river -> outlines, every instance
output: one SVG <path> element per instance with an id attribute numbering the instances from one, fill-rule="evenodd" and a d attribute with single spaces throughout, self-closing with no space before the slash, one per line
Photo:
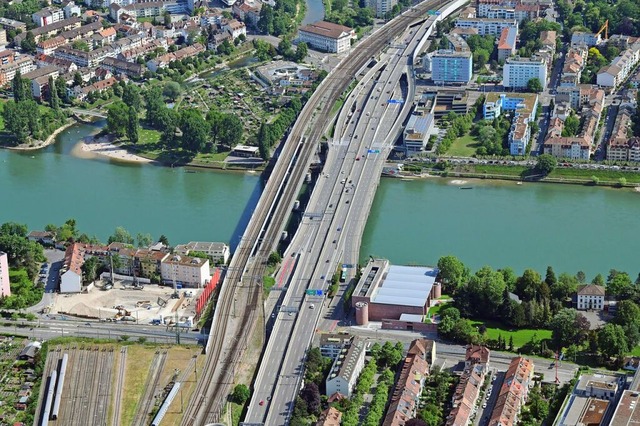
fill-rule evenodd
<path id="1" fill-rule="evenodd" d="M 56 144 L 35 152 L 22 153 L 0 150 L 0 222 L 13 221 L 25 223 L 32 229 L 41 229 L 48 223 L 61 224 L 69 218 L 76 218 L 79 230 L 105 241 L 117 226 L 123 226 L 134 235 L 139 232 L 150 233 L 155 239 L 164 233 L 173 244 L 195 240 L 227 241 L 236 246 L 261 192 L 260 178 L 257 174 L 229 172 L 208 172 L 186 173 L 184 169 L 124 163 L 106 159 L 85 159 L 74 156 L 71 151 L 80 139 L 98 131 L 103 122 L 92 125 L 75 126 L 61 133 Z"/>
<path id="2" fill-rule="evenodd" d="M 442 254 L 455 254 L 473 270 L 487 264 L 495 268 L 510 266 L 519 273 L 525 268 L 531 267 L 543 273 L 547 265 L 552 265 L 557 272 L 584 270 L 589 278 L 598 273 L 606 274 L 610 268 L 624 270 L 635 276 L 640 270 L 637 259 L 640 248 L 639 193 L 624 189 L 598 188 L 578 186 L 490 181 L 470 181 L 471 190 L 461 190 L 449 180 L 437 178 L 409 181 L 385 178 L 381 180 L 363 238 L 361 257 L 364 261 L 368 255 L 387 257 L 396 264 L 412 263 L 434 265 Z M 133 234 L 148 232 L 155 238 L 164 233 L 173 244 L 196 240 L 224 241 L 236 246 L 260 195 L 261 183 L 259 176 L 251 173 L 209 172 L 185 173 L 185 169 L 123 163 L 104 159 L 83 159 L 72 154 L 73 147 L 84 137 L 98 131 L 99 124 L 75 126 L 61 133 L 56 144 L 36 152 L 24 153 L 0 150 L 0 222 L 13 221 L 27 224 L 30 229 L 41 229 L 48 223 L 60 224 L 70 218 L 76 218 L 79 230 L 105 241 L 117 226 L 123 226 Z"/>
<path id="3" fill-rule="evenodd" d="M 323 20 L 325 14 L 324 5 L 322 0 L 306 0 L 306 4 L 307 10 L 304 18 L 301 25 L 306 25 L 315 22 Z"/>

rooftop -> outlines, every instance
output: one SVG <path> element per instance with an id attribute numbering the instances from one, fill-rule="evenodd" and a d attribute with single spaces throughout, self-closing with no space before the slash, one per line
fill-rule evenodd
<path id="1" fill-rule="evenodd" d="M 425 267 L 415 267 L 391 265 L 385 278 L 381 285 L 374 291 L 371 299 L 373 303 L 411 306 L 424 306 L 429 296 L 437 274 L 437 269 Z"/>
<path id="2" fill-rule="evenodd" d="M 354 29 L 345 26 L 332 23 L 324 21 L 319 21 L 314 23 L 306 25 L 298 29 L 300 31 L 311 33 L 318 35 L 323 36 L 330 38 L 337 39 L 350 34 Z"/>
<path id="3" fill-rule="evenodd" d="M 622 395 L 609 424 L 611 426 L 636 426 L 640 425 L 640 392 L 629 390 L 625 390 Z"/>

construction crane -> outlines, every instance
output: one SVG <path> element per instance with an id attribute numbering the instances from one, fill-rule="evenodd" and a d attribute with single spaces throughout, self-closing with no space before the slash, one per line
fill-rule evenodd
<path id="1" fill-rule="evenodd" d="M 608 26 L 609 22 L 607 19 L 600 29 L 595 35 L 596 39 L 603 31 L 605 31 L 605 35 L 604 39 L 607 40 L 608 38 Z"/>

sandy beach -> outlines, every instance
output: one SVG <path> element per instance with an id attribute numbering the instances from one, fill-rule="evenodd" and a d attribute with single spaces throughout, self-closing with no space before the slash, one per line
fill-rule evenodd
<path id="1" fill-rule="evenodd" d="M 89 138 L 83 141 L 80 145 L 80 151 L 86 154 L 88 153 L 123 161 L 139 163 L 149 163 L 153 162 L 152 160 L 130 153 L 125 149 L 112 143 L 107 135 L 107 137 L 97 138 Z"/>

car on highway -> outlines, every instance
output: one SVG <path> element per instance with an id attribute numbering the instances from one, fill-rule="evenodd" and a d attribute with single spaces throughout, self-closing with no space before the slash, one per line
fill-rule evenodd
<path id="1" fill-rule="evenodd" d="M 357 158 L 356 156 L 356 161 L 359 161 L 360 159 L 359 155 Z"/>
<path id="2" fill-rule="evenodd" d="M 259 403 L 260 406 L 264 406 L 265 402 L 264 400 L 260 400 Z"/>
<path id="3" fill-rule="evenodd" d="M 343 228 L 339 227 L 337 229 L 338 232 L 342 230 L 341 229 Z"/>
<path id="4" fill-rule="evenodd" d="M 315 305 L 314 304 L 310 304 L 309 309 L 314 309 L 315 307 Z"/>
<path id="5" fill-rule="evenodd" d="M 288 312 L 288 316 L 293 316 L 293 312 L 289 311 L 291 312 Z"/>
<path id="6" fill-rule="evenodd" d="M 484 409 L 487 408 L 487 404 L 485 401 L 482 405 L 483 410 Z"/>

